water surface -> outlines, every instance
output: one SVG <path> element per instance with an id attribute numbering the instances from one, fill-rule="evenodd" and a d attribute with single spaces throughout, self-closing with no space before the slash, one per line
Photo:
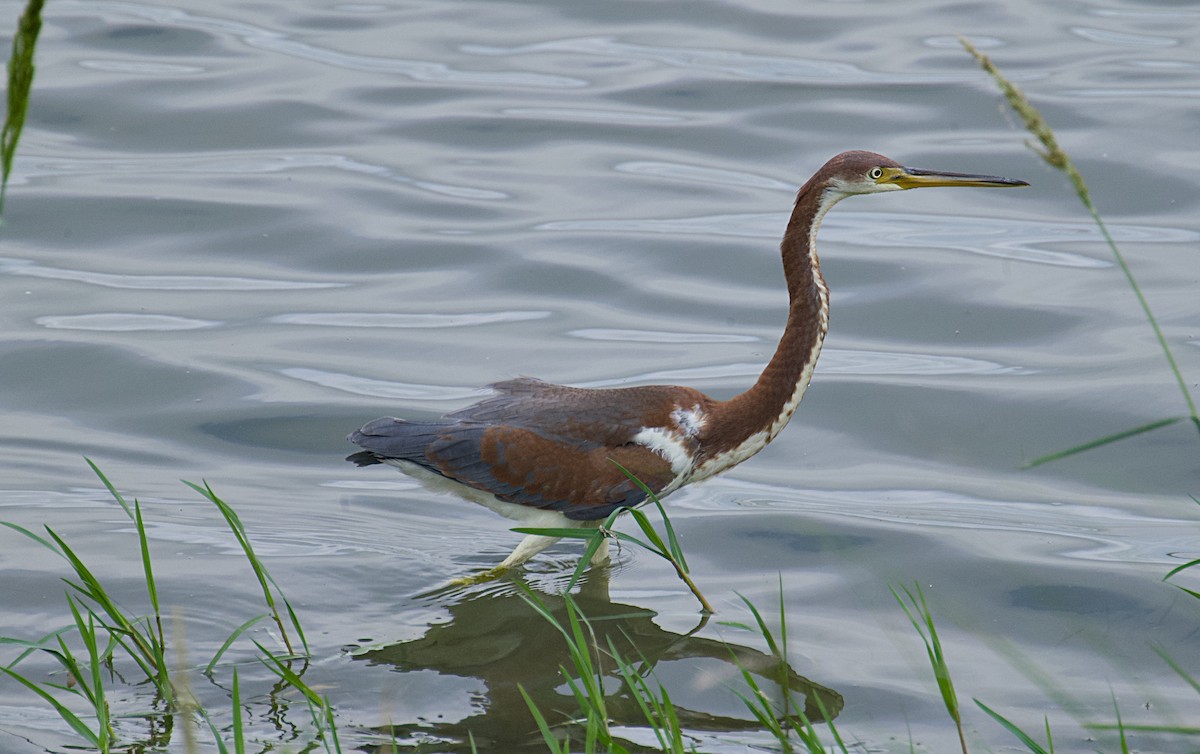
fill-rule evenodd
<path id="1" fill-rule="evenodd" d="M 0 520 L 58 530 L 105 572 L 135 613 L 143 606 L 132 528 L 81 459 L 88 455 L 145 508 L 165 602 L 184 615 L 190 655 L 208 657 L 234 626 L 261 610 L 254 580 L 218 514 L 177 480 L 207 480 L 236 510 L 305 624 L 315 655 L 308 676 L 337 706 L 345 746 L 366 746 L 393 725 L 405 742 L 477 734 L 491 752 L 541 747 L 512 685 L 519 681 L 552 706 L 565 691 L 548 635 L 506 581 L 454 594 L 431 589 L 500 560 L 518 538 L 485 509 L 432 494 L 386 469 L 346 465 L 344 433 L 377 415 L 434 416 L 482 397 L 484 384 L 522 374 L 593 387 L 680 381 L 725 398 L 749 386 L 775 347 L 786 306 L 776 247 L 797 185 L 837 151 L 866 147 L 921 167 L 1011 175 L 1033 184 L 1023 191 L 931 191 L 855 199 L 835 209 L 821 230 L 823 272 L 833 291 L 832 329 L 814 381 L 794 424 L 749 464 L 668 500 L 696 576 L 723 620 L 750 621 L 738 593 L 772 613 L 782 579 L 793 673 L 836 713 L 840 731 L 874 751 L 946 751 L 957 745 L 917 639 L 887 588 L 919 583 L 931 602 L 963 702 L 975 696 L 1033 732 L 1049 717 L 1059 751 L 1115 748 L 1080 723 L 1111 721 L 1114 695 L 1127 724 L 1185 720 L 1195 697 L 1151 649 L 1156 644 L 1190 667 L 1196 603 L 1159 579 L 1197 552 L 1198 435 L 1186 422 L 1032 471 L 1019 468 L 1033 457 L 1186 410 L 1136 300 L 1065 180 L 1024 147 L 1025 136 L 955 37 L 966 34 L 1032 96 L 1079 165 L 1193 386 L 1200 369 L 1196 152 L 1198 12 L 1183 6 L 1148 3 L 771 3 L 392 3 L 62 2 L 47 4 L 32 104 L 7 202 L 0 256 Z M 583 604 L 642 637 L 703 751 L 739 752 L 770 741 L 745 725 L 734 666 L 713 647 L 729 641 L 748 662 L 766 650 L 761 638 L 710 622 L 697 632 L 696 604 L 659 559 L 625 548 L 612 569 L 591 575 Z M 0 539 L 0 635 L 34 637 L 65 623 L 61 561 L 12 532 Z M 72 734 L 22 688 L 0 682 L 0 750 L 65 750 Z M 251 730 L 263 741 L 305 740 L 301 700 L 273 697 L 267 671 L 244 665 Z M 528 581 L 553 601 L 578 550 L 563 544 L 531 564 Z M 1012 745 L 1007 734 L 967 702 L 968 735 L 978 749 Z M 198 688 L 203 702 L 226 710 L 228 696 L 218 685 Z M 1139 737 L 1142 750 L 1181 750 L 1179 741 Z M 117 706 L 136 713 L 149 703 L 131 689 Z M 0 17 L 11 31 L 22 6 L 2 3 Z M 120 727 L 129 742 L 146 738 L 136 720 Z"/>

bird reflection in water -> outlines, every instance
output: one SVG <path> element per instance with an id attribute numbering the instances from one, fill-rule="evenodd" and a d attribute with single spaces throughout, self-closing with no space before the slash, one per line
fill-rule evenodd
<path id="1" fill-rule="evenodd" d="M 365 649 L 353 654 L 356 659 L 391 667 L 403 673 L 427 671 L 480 682 L 482 698 L 471 699 L 474 713 L 457 721 L 435 720 L 398 721 L 378 732 L 395 740 L 402 751 L 471 752 L 473 739 L 478 751 L 547 751 L 545 743 L 518 688 L 518 683 L 552 724 L 567 724 L 561 733 L 580 740 L 584 728 L 565 721 L 579 709 L 561 668 L 573 668 L 563 635 L 528 603 L 517 584 L 503 581 L 476 589 L 439 592 L 439 603 L 452 593 L 460 601 L 446 605 L 451 620 L 430 625 L 421 637 L 387 646 Z M 683 729 L 702 735 L 762 730 L 731 689 L 749 693 L 741 676 L 742 668 L 754 675 L 765 690 L 787 686 L 809 720 L 816 723 L 840 713 L 844 701 L 839 693 L 805 678 L 773 656 L 756 649 L 698 635 L 705 626 L 707 617 L 687 633 L 674 633 L 655 623 L 655 611 L 609 600 L 606 570 L 593 569 L 573 599 L 593 631 L 608 695 L 605 701 L 612 727 L 644 728 L 647 724 L 634 696 L 623 682 L 607 650 L 610 639 L 625 659 L 634 663 L 643 678 L 671 663 L 669 691 Z M 568 623 L 565 601 L 561 596 L 534 592 L 562 626 Z M 629 751 L 642 751 L 642 747 L 627 741 Z M 689 707 L 688 703 L 715 708 L 710 711 Z M 686 671 L 691 683 L 683 683 L 680 678 Z"/>

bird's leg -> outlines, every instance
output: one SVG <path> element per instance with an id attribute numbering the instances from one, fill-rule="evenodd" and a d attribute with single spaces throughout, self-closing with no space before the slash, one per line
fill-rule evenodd
<path id="1" fill-rule="evenodd" d="M 559 541 L 560 537 L 553 537 L 534 534 L 530 534 L 524 538 L 507 558 L 498 565 L 488 570 L 452 581 L 452 585 L 459 586 L 465 586 L 494 580 L 501 577 L 509 571 L 523 564 L 542 551 Z"/>
<path id="2" fill-rule="evenodd" d="M 522 540 L 508 557 L 496 568 L 506 570 L 516 567 L 523 564 L 536 555 L 559 541 L 560 537 L 545 536 L 537 534 L 529 534 Z"/>
<path id="3" fill-rule="evenodd" d="M 604 565 L 610 562 L 610 537 L 605 536 L 591 559 L 591 565 L 596 566 Z"/>

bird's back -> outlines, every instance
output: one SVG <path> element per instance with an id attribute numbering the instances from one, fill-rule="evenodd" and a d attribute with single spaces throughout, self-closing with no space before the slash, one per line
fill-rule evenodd
<path id="1" fill-rule="evenodd" d="M 492 385 L 495 395 L 434 421 L 416 422 L 393 418 L 376 419 L 350 435 L 349 440 L 365 450 L 348 458 L 360 465 L 388 463 L 410 471 L 409 464 L 507 503 L 560 512 L 574 520 L 602 519 L 616 509 L 644 503 L 646 495 L 621 469 L 625 468 L 656 494 L 667 494 L 685 483 L 699 451 L 698 428 L 687 417 L 701 414 L 711 400 L 694 389 L 672 386 L 651 386 L 611 389 L 572 388 L 523 377 Z"/>

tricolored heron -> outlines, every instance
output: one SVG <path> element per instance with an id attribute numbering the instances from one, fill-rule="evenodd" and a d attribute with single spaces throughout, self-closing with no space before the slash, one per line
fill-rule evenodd
<path id="1" fill-rule="evenodd" d="M 811 380 L 828 326 L 829 292 L 821 274 L 815 239 L 821 220 L 834 205 L 849 196 L 937 186 L 1006 187 L 1029 185 L 1023 181 L 991 176 L 911 169 L 879 154 L 851 150 L 829 160 L 800 189 L 780 248 L 790 299 L 788 319 L 776 351 L 753 387 L 727 401 L 715 400 L 690 387 L 658 385 L 608 389 L 583 389 L 522 378 L 492 384 L 495 395 L 430 422 L 381 417 L 350 434 L 348 439 L 363 449 L 347 458 L 361 466 L 380 463 L 394 466 L 435 489 L 450 491 L 532 528 L 595 526 L 615 510 L 644 504 L 648 496 L 621 471 L 623 466 L 661 499 L 681 487 L 723 472 L 761 451 L 789 422 Z M 490 576 L 518 566 L 558 540 L 553 537 L 528 534 Z M 607 548 L 601 547 L 592 562 L 607 559 Z"/>

